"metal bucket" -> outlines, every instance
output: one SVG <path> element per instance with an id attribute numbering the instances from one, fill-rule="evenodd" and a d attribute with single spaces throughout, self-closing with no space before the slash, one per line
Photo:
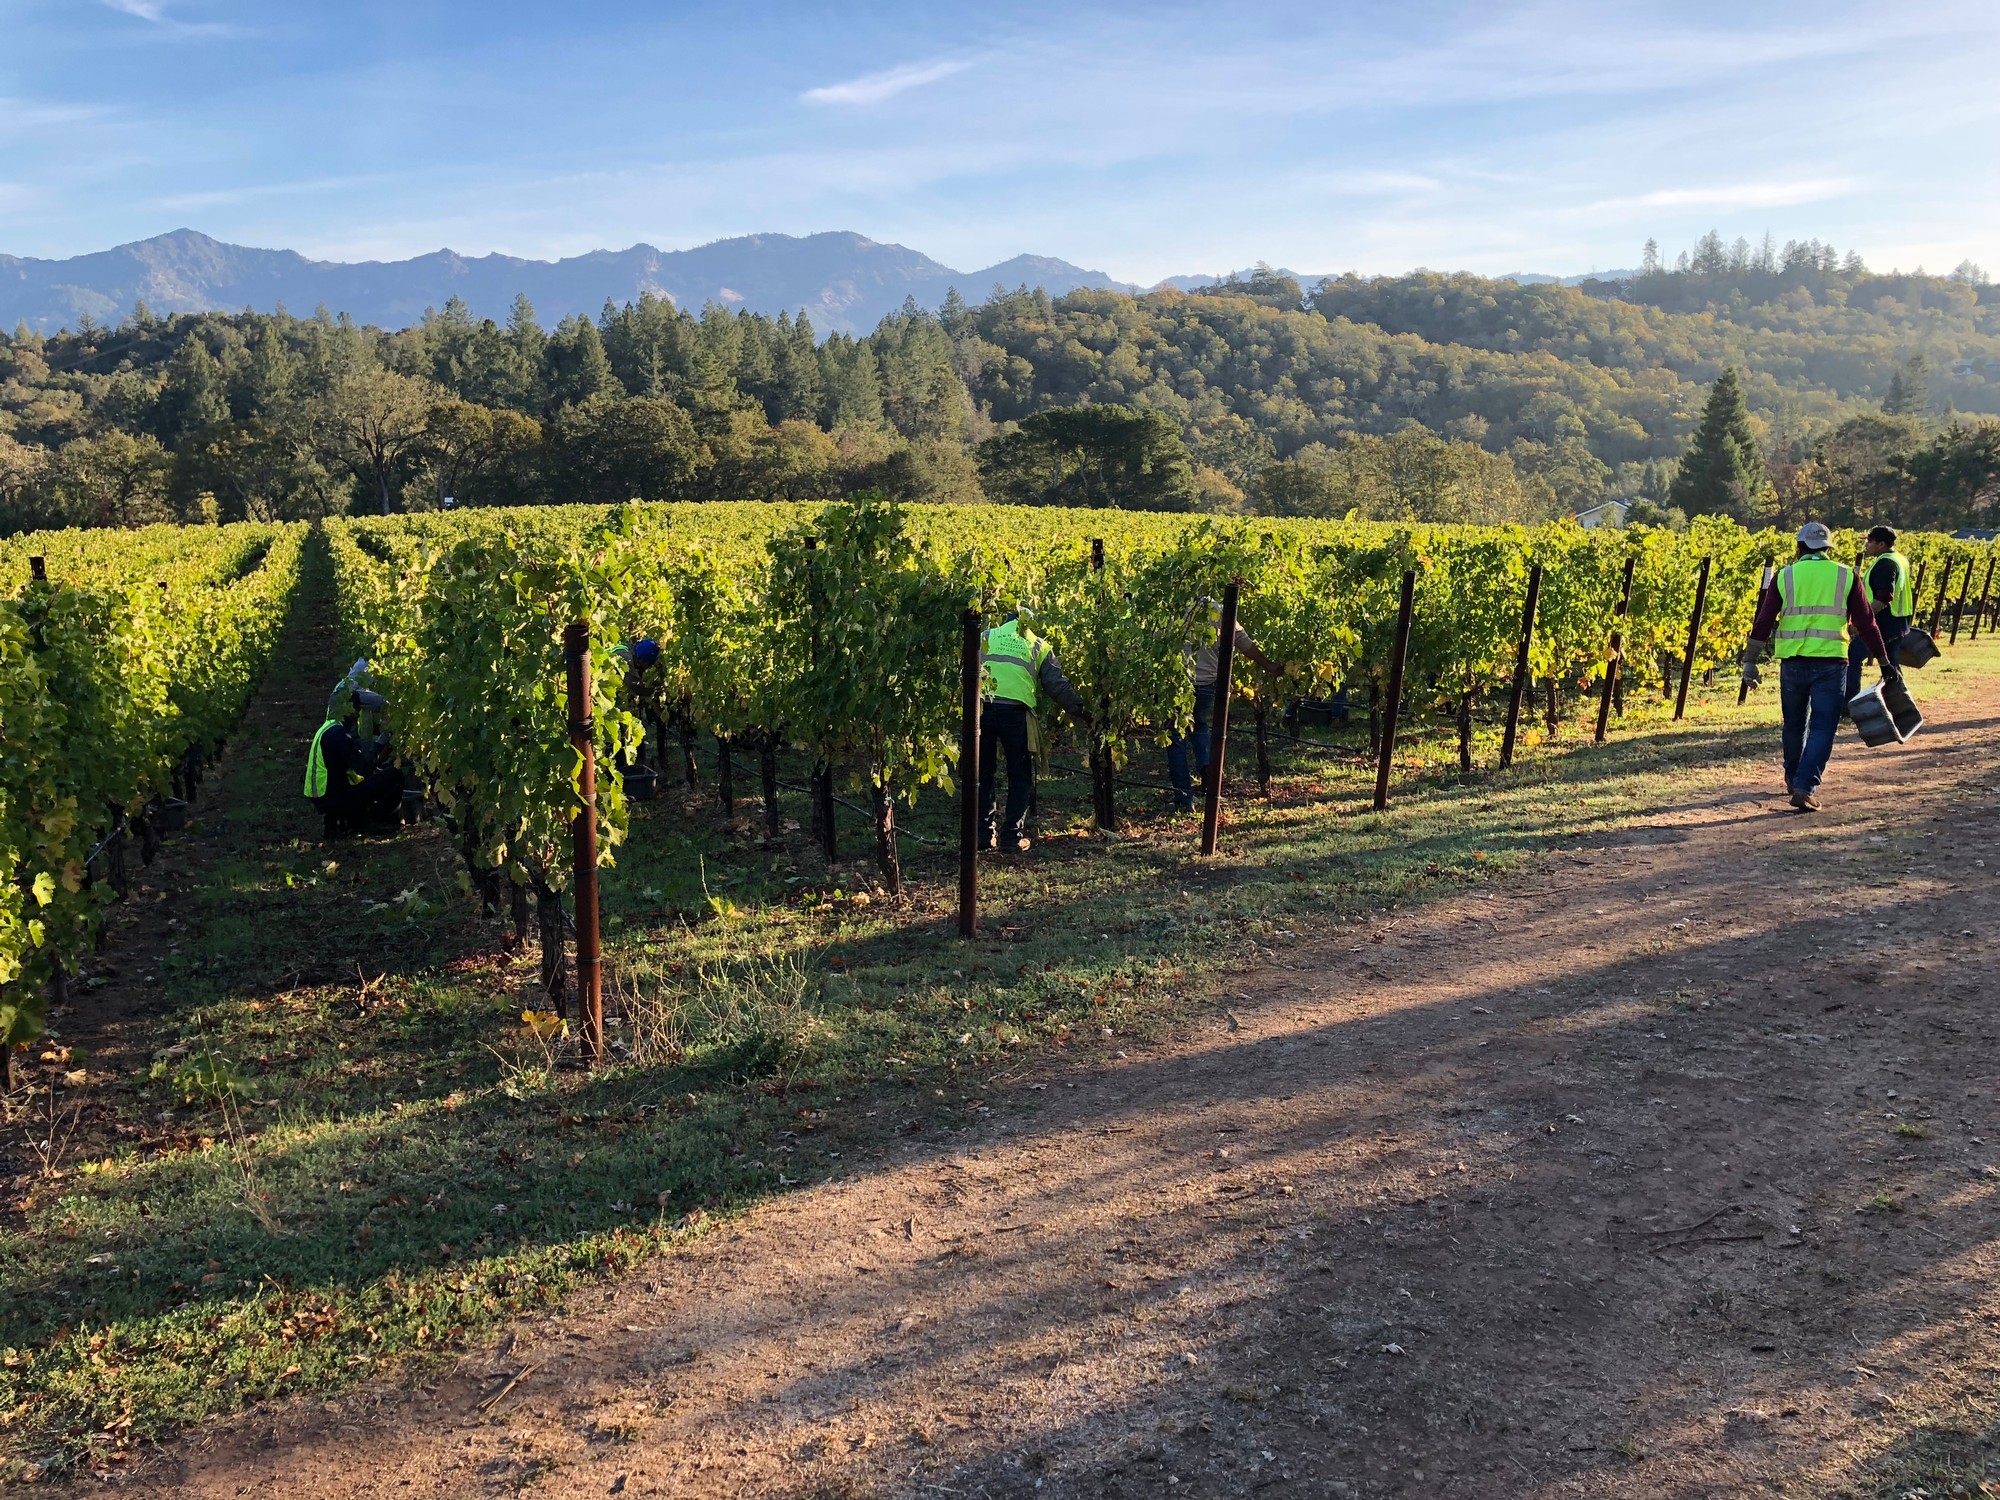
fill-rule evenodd
<path id="1" fill-rule="evenodd" d="M 1893 643 L 1893 648 L 1900 666 L 1910 669 L 1919 669 L 1941 655 L 1932 636 L 1926 631 L 1917 627 L 1911 627 Z"/>

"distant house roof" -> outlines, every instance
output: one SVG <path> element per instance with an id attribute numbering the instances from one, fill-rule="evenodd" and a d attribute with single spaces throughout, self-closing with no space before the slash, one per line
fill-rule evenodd
<path id="1" fill-rule="evenodd" d="M 1616 521 L 1621 525 L 1630 508 L 1630 503 L 1616 499 L 1605 501 L 1573 513 L 1573 518 L 1583 524 L 1595 519 L 1606 519 L 1609 513 L 1614 512 Z"/>

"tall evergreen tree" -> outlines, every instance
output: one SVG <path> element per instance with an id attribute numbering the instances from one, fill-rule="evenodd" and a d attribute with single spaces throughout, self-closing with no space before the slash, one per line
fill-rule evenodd
<path id="1" fill-rule="evenodd" d="M 231 401 L 232 413 L 241 420 L 270 415 L 285 405 L 294 393 L 302 373 L 302 362 L 289 346 L 275 320 L 267 320 L 263 324 L 233 387 Z"/>
<path id="2" fill-rule="evenodd" d="M 778 340 L 774 349 L 774 382 L 772 418 L 776 421 L 803 420 L 818 423 L 824 396 L 815 337 L 810 321 L 802 310 L 795 324 L 781 313 L 778 323 Z"/>
<path id="3" fill-rule="evenodd" d="M 1680 464 L 1669 497 L 1670 503 L 1689 514 L 1724 513 L 1748 520 L 1760 505 L 1766 484 L 1763 461 L 1735 368 L 1726 367 L 1713 385 L 1700 424 Z"/>
<path id="4" fill-rule="evenodd" d="M 789 337 L 789 318 L 785 319 L 782 331 L 773 328 L 770 320 L 747 312 L 740 312 L 735 316 L 739 334 L 736 347 L 737 356 L 733 371 L 734 379 L 739 390 L 763 406 L 768 421 L 781 420 L 776 392 L 776 348 L 782 336 Z"/>
<path id="5" fill-rule="evenodd" d="M 170 364 L 156 407 L 156 425 L 160 439 L 171 446 L 230 416 L 225 377 L 201 337 L 191 335 L 185 339 Z"/>
<path id="6" fill-rule="evenodd" d="M 588 318 L 576 316 L 564 319 L 547 342 L 544 359 L 544 394 L 547 407 L 552 412 L 569 405 L 580 404 L 600 395 L 622 394 L 596 325 Z"/>
<path id="7" fill-rule="evenodd" d="M 885 421 L 882 391 L 875 355 L 869 342 L 835 334 L 820 350 L 825 406 L 825 425 L 831 430 L 855 427 L 878 427 Z"/>
<path id="8" fill-rule="evenodd" d="M 1929 362 L 1921 352 L 1911 355 L 1900 369 L 1893 374 L 1882 407 L 1884 415 L 1921 418 L 1929 413 Z"/>
<path id="9" fill-rule="evenodd" d="M 512 346 L 527 383 L 526 398 L 531 405 L 542 405 L 541 374 L 546 353 L 547 335 L 537 321 L 534 307 L 525 294 L 517 294 L 512 304 L 506 330 L 507 340 Z"/>

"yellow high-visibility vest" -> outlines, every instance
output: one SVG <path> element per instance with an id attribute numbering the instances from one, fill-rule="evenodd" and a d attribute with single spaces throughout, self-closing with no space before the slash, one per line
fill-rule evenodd
<path id="1" fill-rule="evenodd" d="M 329 730 L 338 727 L 340 720 L 329 718 L 315 734 L 311 743 L 304 780 L 303 795 L 309 799 L 319 799 L 328 793 L 328 770 L 323 751 L 323 737 Z"/>
<path id="2" fill-rule="evenodd" d="M 1911 585 L 1911 573 L 1907 560 L 1893 549 L 1882 554 L 1873 561 L 1888 561 L 1895 567 L 1895 580 L 1888 609 L 1890 615 L 1904 619 L 1911 619 L 1915 613 Z"/>
<path id="3" fill-rule="evenodd" d="M 1039 669 L 1050 653 L 1047 644 L 1024 629 L 1016 618 L 982 633 L 981 648 L 983 690 L 986 696 L 1017 702 L 1033 708 L 1039 697 Z"/>
<path id="4" fill-rule="evenodd" d="M 1781 603 L 1774 652 L 1780 660 L 1796 657 L 1843 658 L 1847 655 L 1847 603 L 1853 583 L 1853 570 L 1824 556 L 1814 555 L 1801 558 L 1779 570 L 1774 581 Z"/>

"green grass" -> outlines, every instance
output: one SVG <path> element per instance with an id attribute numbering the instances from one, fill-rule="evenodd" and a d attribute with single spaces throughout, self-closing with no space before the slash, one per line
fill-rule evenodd
<path id="1" fill-rule="evenodd" d="M 62 1168 L 36 1183 L 0 1229 L 0 1414 L 13 1475 L 116 1464 L 132 1447 L 261 1399 L 332 1390 L 382 1370 L 413 1371 L 672 1245 L 742 1206 L 833 1173 L 892 1139 L 931 1138 L 966 1123 L 1034 1059 L 1155 1030 L 1205 1005 L 1226 972 L 1263 954 L 1599 838 L 1775 756 L 1771 690 L 1739 711 L 1732 686 L 1695 694 L 1691 722 L 1673 726 L 1655 694 L 1637 695 L 1614 744 L 1592 750 L 1577 724 L 1506 772 L 1457 779 L 1448 728 L 1414 740 L 1390 811 L 1369 811 L 1370 777 L 1354 763 L 1282 748 L 1271 802 L 1233 801 L 1220 859 L 1193 859 L 1194 821 L 1140 810 L 1122 838 L 1090 832 L 1084 781 L 1047 783 L 1035 853 L 985 865 L 983 937 L 968 945 L 953 936 L 951 857 L 912 844 L 907 904 L 887 902 L 861 865 L 828 869 L 797 833 L 776 850 L 721 818 L 710 789 L 640 805 L 604 890 L 609 985 L 621 1001 L 616 1065 L 592 1076 L 567 1068 L 521 1024 L 536 972 L 463 892 L 454 853 L 435 826 L 323 849 L 296 790 L 297 756 L 320 682 L 335 673 L 321 616 L 327 579 L 316 557 L 287 659 L 306 658 L 304 683 L 272 685 L 300 716 L 245 731 L 226 774 L 227 831 L 183 898 L 179 949 L 162 964 L 155 1066 L 82 1088 L 90 1111 Z M 17 1118 L 66 1107 L 68 1060 L 43 1067 L 40 1094 L 14 1101 Z M 907 820 L 914 833 L 947 837 L 953 811 L 935 796 Z M 861 852 L 867 830 L 853 817 L 841 835 Z"/>

